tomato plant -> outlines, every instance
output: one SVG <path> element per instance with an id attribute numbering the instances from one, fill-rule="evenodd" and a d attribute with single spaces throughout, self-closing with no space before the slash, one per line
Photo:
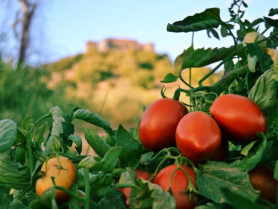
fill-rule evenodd
<path id="1" fill-rule="evenodd" d="M 215 151 L 219 148 L 221 141 L 221 132 L 217 124 L 211 116 L 206 113 L 199 111 L 191 112 L 184 116 L 180 121 L 177 127 L 176 132 L 176 143 L 178 148 L 184 155 L 190 159 L 195 162 L 199 162 L 207 159 L 212 156 Z"/>
<path id="2" fill-rule="evenodd" d="M 141 178 L 147 180 L 149 180 L 151 176 L 151 174 L 143 170 L 137 169 L 135 170 L 136 178 Z M 123 194 L 125 198 L 126 205 L 129 207 L 130 205 L 130 198 L 131 188 L 129 187 L 125 187 L 127 188 L 121 188 L 120 190 Z"/>
<path id="3" fill-rule="evenodd" d="M 188 112 L 186 107 L 181 103 L 174 99 L 164 98 L 159 100 L 158 100 L 153 103 L 147 108 L 142 116 L 139 128 L 139 136 L 140 140 L 144 147 L 150 150 L 157 151 L 163 148 L 173 146 L 175 145 L 175 131 L 178 123 L 183 116 Z"/>
<path id="4" fill-rule="evenodd" d="M 194 48 L 194 37 L 192 34 L 192 45 L 183 51 L 175 61 L 175 72 L 166 75 L 162 82 L 177 84 L 173 98 L 167 98 L 166 88 L 162 88 L 161 93 L 163 98 L 152 103 L 143 114 L 139 126 L 129 130 L 120 125 L 116 130 L 104 119 L 88 110 L 76 107 L 68 114 L 64 112 L 58 107 L 53 107 L 44 115 L 35 121 L 29 117 L 24 120 L 21 126 L 10 119 L 0 119 L 0 195 L 1 208 L 57 209 L 61 208 L 78 209 L 82 208 L 89 209 L 109 208 L 126 209 L 127 205 L 131 208 L 150 209 L 200 208 L 220 209 L 240 208 L 273 209 L 278 207 L 274 200 L 277 192 L 278 154 L 278 74 L 277 65 L 278 29 L 277 20 L 271 17 L 278 14 L 277 9 L 270 9 L 268 15 L 253 21 L 247 20 L 244 15 L 247 4 L 242 0 L 234 0 L 229 9 L 230 19 L 222 21 L 219 8 L 210 8 L 167 26 L 169 32 L 191 32 L 206 31 L 209 37 L 220 39 L 228 38 L 234 42 L 230 47 L 212 48 Z M 191 83 L 191 71 L 206 66 L 213 66 L 209 72 L 196 83 Z M 216 72 L 224 74 L 220 80 L 207 87 L 203 82 Z M 82 120 L 85 127 L 84 134 L 75 131 L 75 120 Z M 89 155 L 82 151 L 83 140 L 94 150 L 94 155 Z M 102 129 L 101 135 L 96 131 L 95 126 Z M 189 76 L 183 72 L 188 68 Z M 44 174 L 42 178 L 37 179 L 40 174 Z M 266 164 L 269 168 L 259 167 Z M 189 96 L 187 100 L 181 96 Z"/>
<path id="5" fill-rule="evenodd" d="M 38 179 L 36 183 L 36 191 L 39 197 L 40 196 L 45 192 L 45 191 L 51 187 L 53 187 L 53 182 L 51 177 L 54 177 L 55 185 L 63 187 L 67 189 L 70 189 L 73 183 L 75 182 L 76 178 L 76 170 L 74 164 L 68 158 L 61 156 L 58 157 L 55 157 L 48 160 L 43 164 L 41 169 L 42 177 L 43 178 Z M 69 199 L 69 195 L 64 192 L 60 190 L 56 190 L 56 200 L 59 202 L 64 201 Z"/>
<path id="6" fill-rule="evenodd" d="M 229 140 L 235 141 L 241 143 L 247 143 L 251 141 L 256 140 L 257 133 L 261 132 L 265 133 L 266 129 L 266 119 L 263 113 L 257 105 L 251 100 L 245 97 L 240 95 L 227 94 L 219 97 L 214 101 L 210 109 L 210 111 L 213 117 L 217 122 L 225 133 Z"/>
<path id="7" fill-rule="evenodd" d="M 250 171 L 249 174 L 250 181 L 252 185 L 254 188 L 255 189 L 261 192 L 261 198 L 263 198 L 275 203 L 277 187 L 277 182 L 274 178 L 274 174 L 273 170 L 268 167 L 264 166 L 260 166 Z"/>
<path id="8" fill-rule="evenodd" d="M 193 195 L 188 193 L 193 191 L 188 190 L 189 182 L 188 178 L 190 178 L 190 182 L 191 182 L 190 186 L 192 187 L 192 185 L 196 188 L 195 175 L 194 171 L 191 168 L 181 165 L 179 167 L 176 165 L 170 165 L 160 170 L 158 174 L 155 177 L 153 182 L 161 187 L 164 191 L 168 191 L 171 190 L 171 192 L 176 202 L 176 209 L 193 209 L 195 206 L 197 201 L 193 199 Z"/>

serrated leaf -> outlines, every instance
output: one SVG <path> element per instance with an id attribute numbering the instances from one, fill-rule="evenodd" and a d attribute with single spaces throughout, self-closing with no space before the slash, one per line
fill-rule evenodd
<path id="1" fill-rule="evenodd" d="M 10 157 L 10 153 L 6 152 L 2 152 L 1 154 L 0 152 L 0 185 L 2 185 L 6 187 L 17 189 L 21 189 L 25 188 L 29 181 L 29 177 L 28 173 L 27 168 L 22 168 Z"/>
<path id="2" fill-rule="evenodd" d="M 98 170 L 98 171 L 111 172 L 115 169 L 117 162 L 118 164 L 118 159 L 122 151 L 122 148 L 120 147 L 114 147 L 109 150 L 108 150 L 103 158 L 94 157 L 92 156 L 88 156 L 82 160 L 79 164 L 80 167 L 83 167 Z"/>
<path id="3" fill-rule="evenodd" d="M 85 131 L 85 138 L 88 143 L 92 148 L 97 155 L 101 157 L 104 157 L 105 153 L 110 149 L 110 146 L 93 130 L 86 128 Z"/>
<path id="4" fill-rule="evenodd" d="M 9 150 L 16 140 L 17 138 L 17 124 L 13 121 L 9 119 L 3 119 L 5 120 L 0 120 L 0 152 L 5 152 L 3 151 Z"/>
<path id="5" fill-rule="evenodd" d="M 269 25 L 274 27 L 278 27 L 278 20 L 269 18 L 268 17 L 264 17 L 264 19 Z"/>
<path id="6" fill-rule="evenodd" d="M 256 70 L 256 65 L 258 61 L 258 60 L 257 56 L 253 56 L 252 58 L 249 54 L 247 55 L 248 67 L 249 71 L 254 73 Z"/>
<path id="7" fill-rule="evenodd" d="M 92 205 L 94 209 L 126 209 L 126 206 L 123 200 L 122 193 L 114 187 L 111 187 L 100 200 L 101 201 L 95 202 L 93 202 Z"/>
<path id="8" fill-rule="evenodd" d="M 264 19 L 263 18 L 259 18 L 255 20 L 251 23 L 252 28 L 253 27 L 259 24 L 264 22 Z"/>
<path id="9" fill-rule="evenodd" d="M 174 22 L 173 24 L 168 24 L 167 27 L 167 31 L 174 32 L 190 32 L 204 30 L 215 28 L 216 28 L 223 22 L 220 18 L 220 9 L 218 8 L 210 8 L 200 13 L 194 14 L 196 15 L 186 17 L 186 18 L 181 21 Z"/>
<path id="10" fill-rule="evenodd" d="M 68 140 L 72 141 L 76 145 L 75 148 L 78 153 L 81 154 L 82 150 L 82 140 L 79 136 L 71 134 L 71 135 L 68 136 Z"/>
<path id="11" fill-rule="evenodd" d="M 135 169 L 138 165 L 140 160 L 139 156 L 141 156 L 143 151 L 143 147 L 141 143 L 137 140 L 132 137 L 124 127 L 120 125 L 117 132 L 117 139 L 116 146 L 118 146 L 122 147 L 123 151 L 120 156 L 121 166 L 124 167 L 130 167 Z"/>
<path id="12" fill-rule="evenodd" d="M 261 139 L 254 144 L 248 151 L 248 155 L 241 160 L 237 160 L 230 164 L 232 166 L 234 166 L 243 171 L 249 171 L 255 168 L 259 162 L 263 159 L 263 156 L 267 146 L 267 141 L 265 136 L 261 133 L 258 134 L 258 135 Z M 252 142 L 251 143 L 252 145 Z"/>
<path id="13" fill-rule="evenodd" d="M 212 48 L 205 49 L 203 48 L 194 50 L 192 46 L 186 50 L 184 54 L 183 59 L 182 69 L 193 67 L 202 67 L 213 63 L 218 61 L 222 60 L 232 53 L 235 49 L 234 47 L 226 48 L 218 48 L 210 49 Z"/>
<path id="14" fill-rule="evenodd" d="M 273 70 L 268 70 L 260 76 L 256 81 L 256 82 L 252 88 L 249 93 L 248 98 L 255 102 L 260 108 L 264 111 L 274 106 L 277 100 L 277 95 L 278 83 L 277 79 L 276 81 L 273 76 L 276 74 Z"/>
<path id="15" fill-rule="evenodd" d="M 127 185 L 132 187 L 130 198 L 131 208 L 135 208 L 146 209 L 150 208 L 157 209 L 175 209 L 176 206 L 174 198 L 170 195 L 170 193 L 163 191 L 161 187 L 146 180 L 140 178 L 136 180 L 136 175 L 132 169 L 128 168 L 126 172 L 122 173 L 119 183 L 122 185 Z"/>
<path id="16" fill-rule="evenodd" d="M 178 76 L 173 75 L 175 74 L 169 73 L 164 77 L 165 78 L 161 81 L 159 82 L 164 83 L 169 83 L 177 81 L 178 77 Z"/>
<path id="17" fill-rule="evenodd" d="M 244 208 L 260 209 L 264 209 L 264 208 L 260 206 L 254 201 L 252 201 L 246 197 L 237 193 L 233 192 L 231 188 L 224 188 L 223 187 L 222 192 L 224 196 L 227 201 L 228 202 L 232 205 L 234 209 Z"/>
<path id="18" fill-rule="evenodd" d="M 257 57 L 257 61 L 260 63 L 261 69 L 264 72 L 270 69 L 273 63 L 270 56 L 266 53 L 265 53 L 261 47 L 256 44 L 250 43 L 248 43 L 247 46 L 248 52 L 252 58 L 253 57 L 255 56 Z"/>
<path id="19" fill-rule="evenodd" d="M 177 73 L 181 70 L 183 59 L 183 58 L 185 51 L 184 52 L 177 56 L 174 62 L 175 72 Z"/>
<path id="20" fill-rule="evenodd" d="M 208 29 L 207 32 L 209 39 L 210 37 L 210 33 L 212 33 L 212 34 L 216 39 L 220 40 L 220 38 L 216 30 L 212 29 Z"/>
<path id="21" fill-rule="evenodd" d="M 102 128 L 111 136 L 115 135 L 114 134 L 114 132 L 110 124 L 106 121 L 102 119 L 99 115 L 92 113 L 88 110 L 83 109 L 79 108 L 74 108 L 72 112 L 72 118 L 74 119 L 78 119 L 83 120 L 94 125 Z"/>
<path id="22" fill-rule="evenodd" d="M 223 203 L 228 201 L 222 192 L 222 188 L 231 188 L 233 192 L 235 192 L 253 201 L 257 199 L 260 194 L 254 190 L 249 180 L 249 176 L 248 176 L 247 172 L 244 172 L 237 168 L 229 165 L 223 162 L 214 162 L 210 161 L 206 164 L 201 166 L 197 174 L 196 179 L 197 187 L 201 195 L 207 198 L 212 200 L 217 203 Z"/>
<path id="23" fill-rule="evenodd" d="M 268 14 L 268 16 L 273 16 L 277 14 L 278 14 L 278 8 L 273 9 L 275 8 L 271 8 Z"/>

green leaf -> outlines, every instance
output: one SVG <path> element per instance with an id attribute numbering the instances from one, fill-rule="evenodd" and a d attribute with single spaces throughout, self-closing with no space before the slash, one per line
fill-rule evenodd
<path id="1" fill-rule="evenodd" d="M 248 53 L 247 57 L 248 65 L 248 69 L 251 70 L 249 71 L 254 73 L 256 70 L 256 65 L 258 61 L 258 60 L 257 56 L 255 56 L 251 57 Z"/>
<path id="2" fill-rule="evenodd" d="M 126 172 L 122 173 L 119 183 L 121 185 L 131 186 L 132 188 L 130 198 L 131 208 L 136 208 L 145 209 L 149 208 L 158 209 L 175 209 L 176 206 L 174 198 L 171 196 L 169 192 L 167 192 L 163 191 L 161 187 L 148 181 L 141 179 L 142 178 L 136 179 L 135 173 L 132 169 L 128 168 Z"/>
<path id="3" fill-rule="evenodd" d="M 264 209 L 263 207 L 258 205 L 256 202 L 252 201 L 246 197 L 237 193 L 233 192 L 232 189 L 228 188 L 224 188 L 223 187 L 222 192 L 225 198 L 225 200 L 231 204 L 234 209 L 244 208 L 260 209 Z"/>
<path id="4" fill-rule="evenodd" d="M 92 205 L 94 209 L 126 209 L 126 206 L 123 200 L 123 197 L 121 192 L 114 187 L 111 187 L 107 192 L 103 198 L 98 202 L 97 203 L 93 202 Z"/>
<path id="5" fill-rule="evenodd" d="M 41 144 L 44 140 L 44 134 L 48 125 L 47 121 L 46 121 L 40 126 L 39 127 L 36 132 L 35 139 L 35 146 L 40 145 L 41 145 Z"/>
<path id="6" fill-rule="evenodd" d="M 16 200 L 14 201 L 10 204 L 9 209 L 27 209 L 30 208 L 26 206 L 23 202 L 19 200 Z"/>
<path id="7" fill-rule="evenodd" d="M 84 167 L 97 170 L 100 171 L 108 172 L 112 172 L 115 168 L 117 163 L 118 163 L 118 159 L 122 151 L 122 148 L 120 147 L 114 147 L 112 148 L 106 152 L 105 156 L 101 159 L 97 157 L 89 156 L 88 156 L 82 160 L 79 164 L 80 167 Z"/>
<path id="8" fill-rule="evenodd" d="M 89 180 L 90 184 L 92 190 L 97 193 L 98 196 L 103 197 L 111 187 L 112 183 L 113 185 L 114 179 L 113 180 L 112 175 L 109 173 L 97 172 L 99 173 L 91 175 Z M 115 186 L 114 184 L 113 186 Z"/>
<path id="9" fill-rule="evenodd" d="M 230 205 L 226 204 L 222 204 L 211 202 L 210 202 L 205 205 L 200 205 L 194 208 L 195 209 L 231 209 Z"/>
<path id="10" fill-rule="evenodd" d="M 250 56 L 251 57 L 252 57 L 256 56 L 258 61 L 260 64 L 261 70 L 264 72 L 270 69 L 273 63 L 270 56 L 264 52 L 262 48 L 256 44 L 250 43 L 248 43 L 247 46 L 248 52 Z"/>
<path id="11" fill-rule="evenodd" d="M 178 77 L 178 76 L 173 75 L 175 74 L 169 73 L 164 77 L 165 78 L 161 81 L 159 82 L 164 83 L 169 83 L 177 81 Z"/>
<path id="12" fill-rule="evenodd" d="M 275 180 L 277 180 L 278 182 L 278 159 L 275 164 L 274 172 L 274 176 Z"/>
<path id="13" fill-rule="evenodd" d="M 110 124 L 106 121 L 102 119 L 99 115 L 92 113 L 88 110 L 83 109 L 79 108 L 74 108 L 72 112 L 72 118 L 75 119 L 80 119 L 85 121 L 94 125 L 102 128 L 111 136 L 115 135 L 114 134 L 114 132 Z"/>
<path id="14" fill-rule="evenodd" d="M 273 16 L 277 14 L 278 14 L 278 9 L 277 8 L 273 9 L 275 8 L 271 8 L 268 14 L 268 16 Z"/>
<path id="15" fill-rule="evenodd" d="M 230 164 L 231 166 L 235 166 L 236 167 L 242 171 L 249 171 L 255 168 L 258 163 L 263 159 L 263 156 L 267 146 L 267 141 L 265 136 L 261 133 L 258 134 L 258 136 L 262 139 L 257 141 L 256 142 L 248 152 L 248 155 L 241 160 L 237 160 Z M 253 144 L 253 142 L 250 143 Z"/>
<path id="16" fill-rule="evenodd" d="M 277 100 L 277 97 L 278 81 L 274 79 L 274 75 L 277 74 L 272 70 L 268 70 L 260 76 L 256 81 L 256 82 L 252 88 L 249 93 L 248 98 L 255 102 L 260 108 L 264 111 L 274 106 Z"/>
<path id="17" fill-rule="evenodd" d="M 63 122 L 65 122 L 65 118 L 63 116 L 64 114 L 62 110 L 57 106 L 52 108 L 51 108 L 49 112 L 53 119 L 51 131 L 48 141 L 46 143 L 44 152 L 46 155 L 52 153 L 50 152 L 58 151 L 60 150 L 63 144 L 63 140 L 62 136 L 63 132 Z"/>
<path id="18" fill-rule="evenodd" d="M 8 207 L 10 204 L 12 200 L 12 196 L 10 194 L 10 188 L 5 187 L 1 185 L 0 186 L 0 201 L 1 205 L 0 207 L 1 209 L 8 208 Z"/>
<path id="19" fill-rule="evenodd" d="M 264 17 L 264 19 L 269 25 L 274 27 L 278 27 L 278 20 L 269 18 L 268 17 Z"/>
<path id="20" fill-rule="evenodd" d="M 120 125 L 117 132 L 117 139 L 116 146 L 122 147 L 123 152 L 122 150 L 120 157 L 121 165 L 123 168 L 126 167 L 130 167 L 135 169 L 138 165 L 140 160 L 140 156 L 142 155 L 143 151 L 143 147 L 141 143 L 137 140 L 134 139 L 123 126 Z"/>
<path id="21" fill-rule="evenodd" d="M 146 209 L 152 206 L 153 209 L 162 209 L 160 208 L 167 209 L 175 209 L 176 207 L 175 200 L 172 195 L 168 192 L 163 191 L 161 187 L 148 181 L 138 178 L 137 181 L 138 186 L 132 188 L 130 199 L 131 205 L 134 208 L 139 208 Z"/>
<path id="22" fill-rule="evenodd" d="M 233 52 L 235 48 L 234 47 L 226 48 L 218 48 L 210 49 L 212 48 L 205 49 L 203 48 L 194 50 L 192 46 L 191 46 L 184 52 L 183 59 L 182 69 L 193 67 L 202 67 L 213 63 L 224 59 L 225 58 Z"/>
<path id="23" fill-rule="evenodd" d="M 216 162 L 210 161 L 206 164 L 200 166 L 199 172 L 197 172 L 196 181 L 198 189 L 201 195 L 207 198 L 212 200 L 217 203 L 223 203 L 228 201 L 222 191 L 223 188 L 231 188 L 235 192 L 242 195 L 247 198 L 253 201 L 257 199 L 260 194 L 254 190 L 249 180 L 248 172 L 244 172 L 237 168 L 233 166 L 227 164 L 223 162 Z"/>
<path id="24" fill-rule="evenodd" d="M 10 153 L 4 152 L 0 154 L 0 185 L 2 185 L 11 188 L 18 189 L 22 189 L 26 187 L 28 185 L 29 179 L 27 168 L 23 168 L 19 166 L 19 164 L 13 161 L 10 156 Z"/>
<path id="25" fill-rule="evenodd" d="M 5 120 L 0 120 L 0 152 L 5 152 L 3 151 L 9 150 L 16 140 L 17 136 L 17 125 L 14 121 L 7 119 L 3 119 Z"/>
<path id="26" fill-rule="evenodd" d="M 71 135 L 68 136 L 68 140 L 71 140 L 76 145 L 75 148 L 78 153 L 81 154 L 82 150 L 82 140 L 79 136 L 71 134 Z"/>
<path id="27" fill-rule="evenodd" d="M 210 35 L 211 32 L 212 34 L 216 39 L 220 40 L 220 38 L 216 30 L 212 29 L 208 29 L 207 32 L 209 38 L 211 38 Z"/>
<path id="28" fill-rule="evenodd" d="M 101 157 L 104 157 L 105 153 L 110 149 L 110 146 L 93 130 L 86 128 L 85 131 L 85 138 L 88 143 L 93 149 L 96 154 Z"/>
<path id="29" fill-rule="evenodd" d="M 48 189 L 39 197 L 39 201 L 42 206 L 45 206 L 42 208 L 48 207 L 46 208 L 53 209 L 59 209 L 59 208 L 55 200 L 56 190 L 56 189 L 52 187 Z"/>
<path id="30" fill-rule="evenodd" d="M 27 131 L 31 129 L 34 125 L 34 122 L 32 118 L 30 117 L 26 117 L 23 122 L 23 128 Z"/>
<path id="31" fill-rule="evenodd" d="M 194 14 L 196 15 L 186 17 L 186 18 L 181 21 L 174 22 L 173 24 L 168 24 L 167 27 L 167 31 L 174 32 L 190 32 L 204 30 L 215 28 L 216 28 L 223 22 L 220 18 L 220 9 L 216 8 L 210 8 L 200 13 Z"/>

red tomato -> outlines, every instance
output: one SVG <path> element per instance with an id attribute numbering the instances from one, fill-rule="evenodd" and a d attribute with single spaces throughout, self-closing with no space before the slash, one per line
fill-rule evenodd
<path id="1" fill-rule="evenodd" d="M 247 143 L 251 141 L 256 140 L 256 136 L 258 132 L 266 132 L 266 121 L 265 117 L 263 113 L 260 109 L 253 101 L 246 97 L 239 95 L 227 94 L 219 97 L 214 101 L 210 109 L 210 112 L 221 128 L 224 132 L 224 134 L 228 136 L 230 141 L 235 141 L 241 143 Z"/>
<path id="2" fill-rule="evenodd" d="M 56 157 L 50 159 L 42 165 L 41 171 L 45 174 L 44 175 L 43 177 L 37 180 L 36 185 L 36 191 L 39 197 L 40 196 L 45 192 L 45 191 L 51 187 L 53 187 L 53 185 L 51 177 L 55 177 L 55 181 L 56 185 L 63 187 L 67 189 L 70 189 L 72 184 L 75 182 L 76 178 L 76 170 L 74 164 L 68 158 L 60 156 L 59 159 Z M 62 201 L 66 201 L 69 199 L 69 195 L 60 190 L 56 190 L 56 199 L 58 202 Z"/>
<path id="3" fill-rule="evenodd" d="M 153 183 L 157 184 L 158 185 L 165 191 L 169 191 L 170 187 L 171 186 L 171 188 L 172 194 L 175 199 L 176 203 L 176 209 L 192 209 L 195 207 L 196 203 L 192 197 L 189 201 L 189 194 L 182 194 L 182 192 L 186 190 L 188 186 L 188 178 L 185 172 L 180 169 L 179 169 L 174 173 L 171 185 L 170 184 L 171 175 L 177 167 L 177 165 L 171 165 L 166 167 L 159 171 L 159 172 L 155 177 Z M 181 165 L 181 166 L 188 174 L 192 183 L 195 187 L 196 189 L 195 173 L 193 170 L 188 167 Z"/>
<path id="4" fill-rule="evenodd" d="M 261 198 L 263 198 L 268 200 L 274 203 L 276 198 L 276 194 L 277 182 L 274 178 L 273 175 L 274 175 L 273 170 L 269 168 L 264 166 L 265 167 L 258 167 L 249 172 L 249 178 L 252 185 L 254 189 L 261 191 Z"/>
<path id="5" fill-rule="evenodd" d="M 182 118 L 179 123 L 176 130 L 176 143 L 178 148 L 183 155 L 187 157 L 195 163 L 198 163 L 204 160 L 209 158 L 217 150 L 220 145 L 221 141 L 221 133 L 220 129 L 214 119 L 209 115 L 205 113 L 200 111 L 199 111 L 189 113 Z"/>
<path id="6" fill-rule="evenodd" d="M 142 116 L 139 128 L 139 136 L 140 140 L 144 147 L 148 149 L 153 151 L 157 151 L 163 148 L 173 146 L 175 145 L 175 132 L 177 125 L 180 120 L 188 111 L 184 105 L 178 101 L 174 99 L 166 98 L 158 100 L 151 104 L 146 110 Z"/>
<path id="7" fill-rule="evenodd" d="M 127 188 L 121 188 L 120 190 L 123 194 L 125 198 L 126 205 L 129 207 L 130 205 L 130 198 L 131 188 L 129 187 L 125 187 Z M 136 176 L 137 178 L 141 178 L 145 180 L 146 180 L 150 179 L 151 175 L 151 174 L 147 172 L 142 170 L 137 169 L 135 170 Z"/>

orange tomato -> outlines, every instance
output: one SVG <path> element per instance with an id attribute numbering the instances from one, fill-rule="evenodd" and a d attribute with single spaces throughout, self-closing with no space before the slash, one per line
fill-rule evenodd
<path id="1" fill-rule="evenodd" d="M 55 157 L 50 159 L 42 165 L 41 172 L 45 173 L 44 174 L 43 177 L 37 180 L 36 185 L 36 192 L 38 196 L 40 196 L 48 189 L 54 186 L 51 177 L 55 177 L 55 181 L 56 185 L 63 187 L 67 189 L 70 189 L 72 184 L 75 182 L 76 178 L 76 169 L 72 161 L 65 157 L 60 156 L 59 158 Z M 56 198 L 57 202 L 66 201 L 69 199 L 69 195 L 64 192 L 60 190 L 56 190 Z"/>

